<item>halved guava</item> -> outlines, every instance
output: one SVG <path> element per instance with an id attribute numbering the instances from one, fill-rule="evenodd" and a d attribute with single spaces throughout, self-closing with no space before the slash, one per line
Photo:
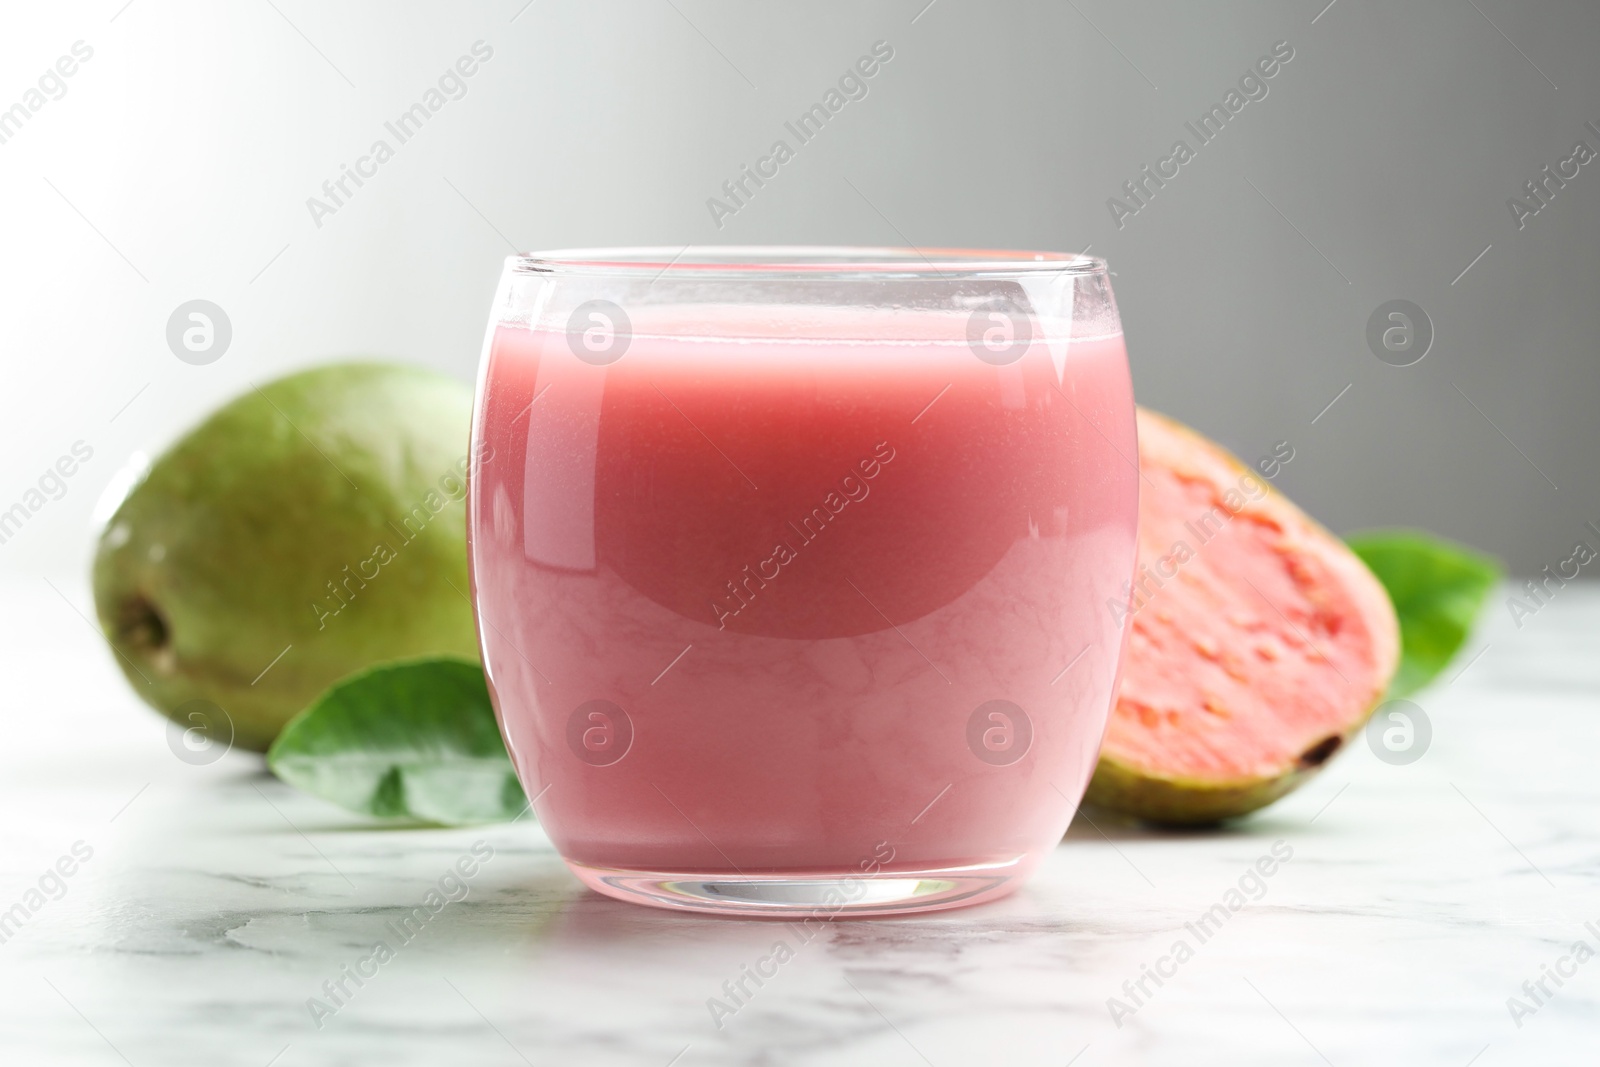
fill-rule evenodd
<path id="1" fill-rule="evenodd" d="M 1138 570 L 1129 592 L 1129 634 L 1119 693 L 1086 801 L 1156 822 L 1184 824 L 1212 822 L 1249 813 L 1283 796 L 1315 773 L 1362 728 L 1397 669 L 1400 647 L 1397 619 L 1384 587 L 1344 543 L 1271 488 L 1269 479 L 1293 453 L 1286 444 L 1253 471 L 1212 441 L 1163 416 L 1141 409 L 1137 417 L 1141 468 Z"/>

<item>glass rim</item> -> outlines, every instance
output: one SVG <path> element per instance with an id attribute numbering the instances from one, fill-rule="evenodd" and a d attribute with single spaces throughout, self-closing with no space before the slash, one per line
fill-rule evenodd
<path id="1" fill-rule="evenodd" d="M 1085 254 L 1048 251 L 874 246 L 746 245 L 691 245 L 566 249 L 521 253 L 507 258 L 508 270 L 532 274 L 593 274 L 658 278 L 670 274 L 697 277 L 749 278 L 756 276 L 829 279 L 882 277 L 909 278 L 1017 277 L 1033 275 L 1092 275 L 1109 273 L 1106 260 Z"/>

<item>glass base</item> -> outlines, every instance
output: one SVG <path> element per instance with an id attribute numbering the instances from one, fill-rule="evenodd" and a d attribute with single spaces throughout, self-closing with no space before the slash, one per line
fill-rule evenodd
<path id="1" fill-rule="evenodd" d="M 567 865 L 586 886 L 602 894 L 628 902 L 669 909 L 730 916 L 800 919 L 860 918 L 919 913 L 977 904 L 1002 897 L 1015 890 L 1032 866 L 1032 857 L 1025 855 L 994 863 L 922 870 L 886 871 L 871 875 L 831 872 L 735 874 L 724 872 L 649 871 L 590 866 L 567 860 Z"/>

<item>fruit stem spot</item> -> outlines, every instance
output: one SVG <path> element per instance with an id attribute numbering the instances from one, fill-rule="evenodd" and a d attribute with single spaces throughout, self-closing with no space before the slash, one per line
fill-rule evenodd
<path id="1" fill-rule="evenodd" d="M 166 621 L 151 601 L 141 594 L 135 594 L 122 602 L 119 606 L 116 618 L 116 625 L 119 642 L 141 651 L 158 652 L 165 648 L 171 635 Z"/>
<path id="2" fill-rule="evenodd" d="M 1342 747 L 1343 739 L 1335 734 L 1323 739 L 1303 752 L 1297 760 L 1303 768 L 1317 767 L 1323 764 Z"/>

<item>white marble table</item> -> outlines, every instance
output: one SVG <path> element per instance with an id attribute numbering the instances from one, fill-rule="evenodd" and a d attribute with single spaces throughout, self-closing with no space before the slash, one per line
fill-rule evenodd
<path id="1" fill-rule="evenodd" d="M 280 785 L 244 754 L 197 768 L 173 757 L 158 719 L 138 705 L 82 617 L 88 597 L 81 584 L 21 576 L 4 582 L 0 632 L 6 675 L 0 754 L 0 906 L 43 903 L 0 947 L 0 1061 L 9 1064 L 584 1064 L 1005 1065 L 1248 1064 L 1591 1064 L 1600 1059 L 1600 959 L 1560 963 L 1580 938 L 1600 951 L 1600 866 L 1593 835 L 1600 789 L 1600 591 L 1569 587 L 1518 632 L 1499 603 L 1473 648 L 1488 647 L 1458 679 L 1419 696 L 1435 728 L 1430 751 L 1412 766 L 1387 766 L 1362 745 L 1343 753 L 1316 783 L 1245 824 L 1223 832 L 1169 834 L 1081 819 L 1030 886 L 1006 902 L 911 919 L 832 923 L 807 945 L 781 924 L 688 917 L 619 904 L 580 889 L 534 823 L 457 831 L 380 829 Z M 369 954 L 449 867 L 481 840 L 494 854 L 468 881 L 467 897 L 444 907 L 359 986 L 317 1027 L 306 1002 Z M 1294 855 L 1204 943 L 1186 930 L 1280 839 Z M 796 954 L 718 1029 L 706 1004 L 783 937 Z M 81 841 L 61 898 L 27 895 Z M 1135 1001 L 1122 988 L 1157 963 L 1171 975 Z M 1573 973 L 1535 1003 L 1522 988 L 1557 966 Z M 1160 962 L 1179 938 L 1193 958 Z M 1523 997 L 1531 1012 L 1513 1019 L 1509 997 Z M 1114 1022 L 1108 997 L 1135 1008 Z"/>

